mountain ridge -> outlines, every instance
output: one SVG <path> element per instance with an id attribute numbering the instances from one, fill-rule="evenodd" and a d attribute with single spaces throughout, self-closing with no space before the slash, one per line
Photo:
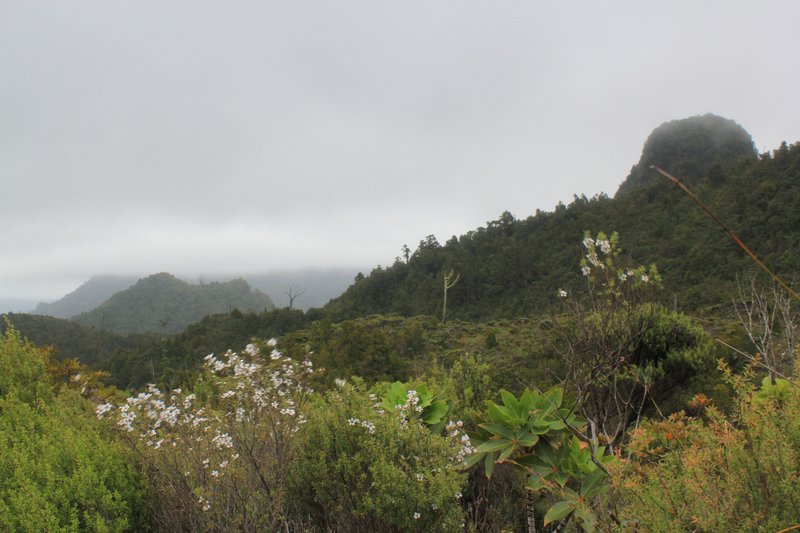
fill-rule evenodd
<path id="1" fill-rule="evenodd" d="M 237 309 L 244 311 L 261 311 L 274 308 L 274 304 L 269 296 L 253 288 L 243 279 L 194 285 L 181 280 L 165 271 L 142 278 L 129 288 L 116 293 L 99 306 L 72 318 L 76 323 L 122 334 L 141 333 L 173 334 L 208 315 L 227 312 Z"/>

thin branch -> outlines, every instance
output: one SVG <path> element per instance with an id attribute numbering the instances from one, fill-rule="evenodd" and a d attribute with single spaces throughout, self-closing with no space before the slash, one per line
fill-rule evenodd
<path id="1" fill-rule="evenodd" d="M 710 208 L 703 203 L 690 189 L 677 178 L 653 164 L 650 168 L 668 179 L 680 188 L 705 211 L 714 222 L 718 224 L 739 247 L 743 249 L 752 260 L 776 282 L 780 285 L 797 300 L 800 301 L 800 295 L 792 289 L 776 274 L 765 265 L 741 240 L 735 233 L 731 230 L 712 212 Z"/>

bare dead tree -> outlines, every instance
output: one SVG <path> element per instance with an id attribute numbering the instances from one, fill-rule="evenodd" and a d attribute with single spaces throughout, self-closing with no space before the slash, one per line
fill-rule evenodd
<path id="1" fill-rule="evenodd" d="M 443 301 L 442 320 L 443 324 L 446 320 L 447 300 L 447 296 L 448 290 L 454 286 L 457 282 L 459 280 L 460 274 L 455 274 L 455 278 L 453 278 L 454 274 L 454 270 L 452 268 L 449 273 L 445 273 L 443 277 Z"/>
<path id="2" fill-rule="evenodd" d="M 737 279 L 737 294 L 733 299 L 733 304 L 736 314 L 773 384 L 778 377 L 783 377 L 794 368 L 797 356 L 798 340 L 798 314 L 792 307 L 792 297 L 776 283 L 760 283 L 755 275 L 749 275 L 742 279 Z"/>
<path id="3" fill-rule="evenodd" d="M 284 291 L 288 298 L 288 307 L 290 310 L 293 309 L 294 300 L 301 296 L 305 293 L 305 289 L 301 289 L 297 287 L 298 286 L 294 285 L 290 285 L 286 291 Z"/>

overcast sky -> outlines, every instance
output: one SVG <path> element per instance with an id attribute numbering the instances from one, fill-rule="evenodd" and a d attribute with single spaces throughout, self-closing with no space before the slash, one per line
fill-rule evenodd
<path id="1" fill-rule="evenodd" d="M 735 120 L 751 133 L 760 152 L 800 140 L 800 30 L 800 1 L 688 1 L 567 2 L 435 0 L 365 1 L 80 1 L 0 0 L 0 297 L 53 301 L 95 274 L 172 272 L 189 276 L 222 272 L 252 273 L 306 267 L 351 267 L 360 270 L 391 263 L 405 242 L 413 249 L 429 233 L 442 241 L 484 225 L 507 210 L 519 218 L 571 201 L 573 194 L 613 194 L 639 156 L 647 135 L 662 122 L 710 112 Z"/>

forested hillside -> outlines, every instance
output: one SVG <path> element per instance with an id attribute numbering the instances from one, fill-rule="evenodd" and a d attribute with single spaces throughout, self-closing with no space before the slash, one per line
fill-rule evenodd
<path id="1" fill-rule="evenodd" d="M 733 128 L 733 139 L 709 160 L 698 160 L 707 150 L 695 150 L 691 140 L 709 130 L 709 117 L 705 116 L 669 124 L 663 129 L 657 129 L 646 144 L 645 153 L 629 179 L 638 182 L 614 198 L 576 196 L 572 204 L 520 219 L 507 212 L 485 226 L 441 243 L 432 235 L 423 240 L 412 254 L 383 269 L 379 267 L 360 279 L 325 309 L 337 320 L 373 313 L 442 314 L 443 275 L 453 269 L 459 280 L 448 292 L 448 317 L 472 320 L 518 317 L 545 312 L 555 299 L 557 289 L 574 290 L 585 285 L 575 259 L 580 255 L 579 237 L 586 231 L 618 231 L 622 246 L 639 263 L 656 263 L 664 274 L 664 298 L 679 309 L 695 312 L 728 303 L 735 277 L 753 266 L 747 257 L 682 191 L 646 167 L 649 161 L 664 161 L 665 170 L 682 169 L 689 172 L 687 181 L 708 206 L 776 271 L 791 279 L 800 266 L 800 259 L 795 252 L 800 241 L 800 145 L 783 145 L 774 152 L 758 156 L 745 150 L 747 133 Z M 731 122 L 719 119 L 726 135 L 731 136 Z M 685 142 L 670 136 L 690 134 Z M 659 154 L 663 151 L 674 156 L 668 161 Z"/>
<path id="2" fill-rule="evenodd" d="M 100 306 L 74 317 L 75 322 L 103 330 L 107 330 L 122 334 L 139 333 L 173 334 L 208 315 L 226 312 L 236 309 L 244 311 L 263 311 L 274 307 L 270 297 L 252 288 L 243 280 L 239 279 L 224 283 L 216 282 L 200 285 L 192 285 L 164 272 L 139 280 L 134 286 L 115 294 Z"/>
<path id="3" fill-rule="evenodd" d="M 27 339 L 39 346 L 48 346 L 54 349 L 54 356 L 60 360 L 74 358 L 88 365 L 102 365 L 110 358 L 115 355 L 127 357 L 144 349 L 161 338 L 154 334 L 140 334 L 122 335 L 85 326 L 69 320 L 33 314 L 10 313 L 0 316 L 0 332 L 6 332 L 8 323 Z"/>

